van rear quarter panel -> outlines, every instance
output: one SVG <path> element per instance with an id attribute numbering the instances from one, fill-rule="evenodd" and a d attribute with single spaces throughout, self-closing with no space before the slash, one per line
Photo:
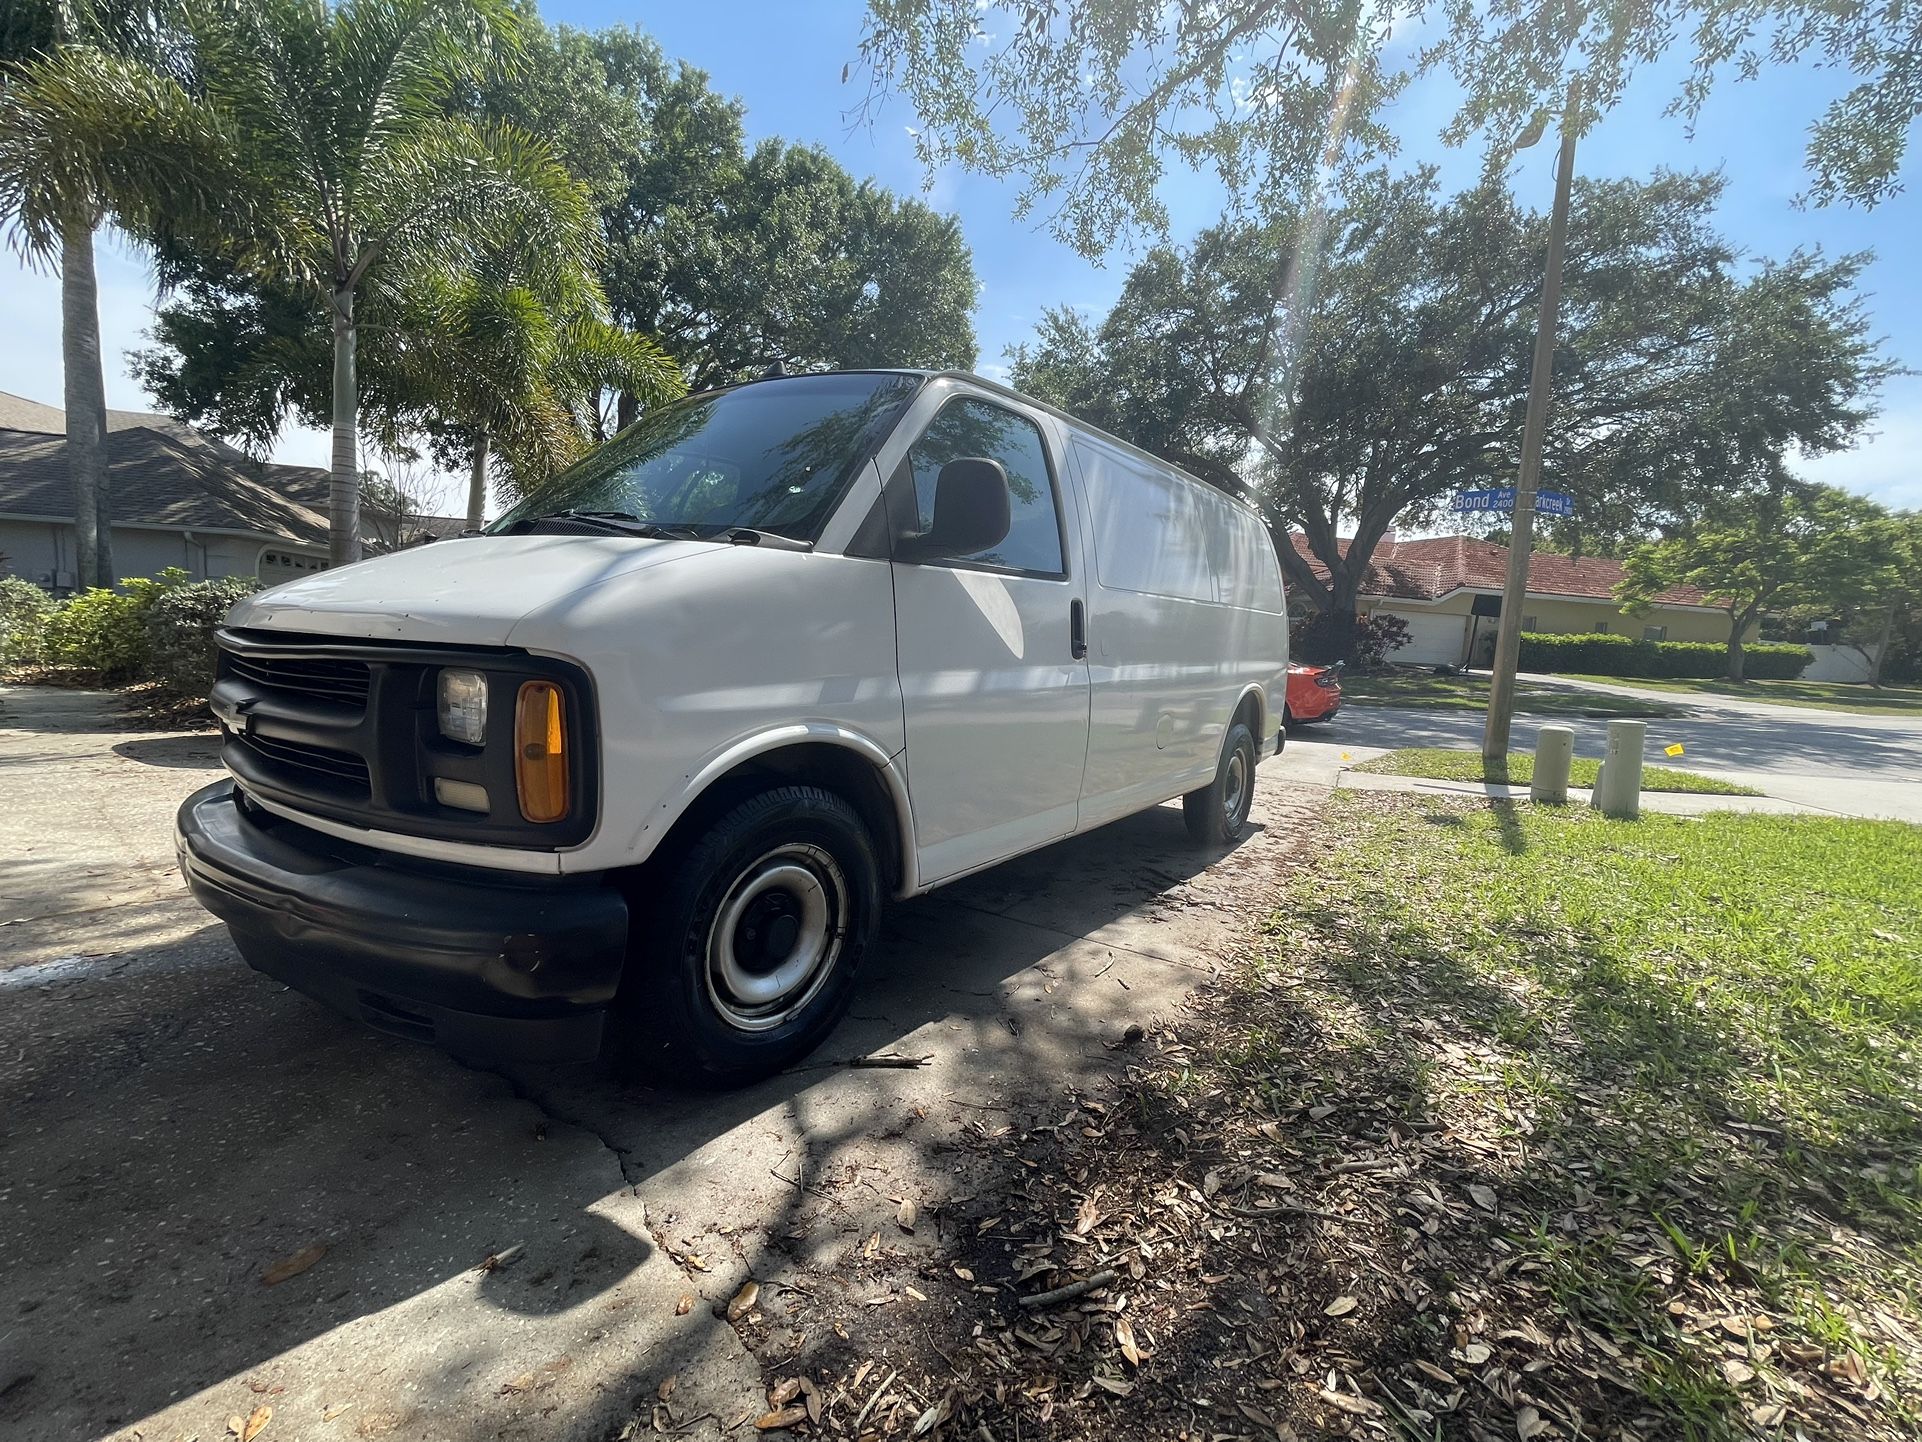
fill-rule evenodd
<path id="1" fill-rule="evenodd" d="M 585 872 L 643 861 L 698 793 L 698 782 L 711 763 L 809 726 L 870 741 L 864 754 L 895 757 L 904 745 L 903 712 L 896 663 L 893 597 L 887 561 L 739 546 L 711 555 L 703 565 L 657 568 L 575 593 L 533 614 L 514 629 L 512 644 L 576 659 L 595 679 L 602 749 L 602 792 L 597 830 L 584 845 L 564 855 L 563 870 Z"/>
<path id="2" fill-rule="evenodd" d="M 1095 825 L 1200 785 L 1214 774 L 1228 720 L 1251 685 L 1268 695 L 1267 722 L 1278 716 L 1287 663 L 1287 632 L 1279 570 L 1265 529 L 1248 509 L 1202 484 L 1069 428 L 1067 450 L 1083 493 L 1090 567 L 1091 729 L 1080 825 Z"/>

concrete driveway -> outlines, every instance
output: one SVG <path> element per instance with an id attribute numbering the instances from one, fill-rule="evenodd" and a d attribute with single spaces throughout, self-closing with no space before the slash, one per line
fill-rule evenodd
<path id="1" fill-rule="evenodd" d="M 1922 717 L 1866 716 L 1713 697 L 1592 685 L 1557 677 L 1529 676 L 1530 681 L 1564 688 L 1634 694 L 1676 706 L 1681 715 L 1646 721 L 1646 762 L 1701 771 L 1751 786 L 1771 796 L 1832 813 L 1922 822 Z M 1399 708 L 1355 702 L 1328 725 L 1296 729 L 1282 763 L 1289 774 L 1305 779 L 1331 779 L 1343 751 L 1357 762 L 1400 747 L 1480 747 L 1484 716 L 1478 711 Z M 1532 749 L 1537 728 L 1546 723 L 1573 726 L 1578 756 L 1601 756 L 1607 721 L 1523 716 L 1516 718 L 1512 744 L 1518 749 Z M 1664 749 L 1675 742 L 1685 747 L 1682 758 L 1668 757 Z"/>
<path id="2" fill-rule="evenodd" d="M 187 900 L 172 869 L 170 815 L 181 796 L 217 775 L 212 738 L 116 730 L 100 697 L 3 687 L 0 694 L 0 1246 L 0 1434 L 12 1439 L 225 1437 L 230 1419 L 274 1409 L 262 1438 L 611 1438 L 652 1431 L 660 1388 L 671 1385 L 677 1435 L 703 1437 L 762 1409 L 762 1369 L 721 1313 L 747 1275 L 765 1295 L 851 1286 L 878 1244 L 903 1267 L 938 1245 L 943 1203 L 968 1184 L 955 1142 L 967 1128 L 1052 1122 L 1114 1072 L 1125 1026 L 1172 1015 L 1264 911 L 1317 798 L 1263 770 L 1253 835 L 1227 856 L 1188 844 L 1177 807 L 1155 809 L 894 910 L 852 1016 L 803 1067 L 745 1092 L 696 1095 L 624 1087 L 598 1069 L 485 1071 L 363 1031 L 245 968 L 221 929 Z M 848 1060 L 882 1050 L 930 1058 L 917 1070 L 849 1069 Z M 913 1327 L 913 1293 L 895 1291 L 875 1328 Z M 899 1197 L 915 1197 L 926 1220 L 915 1235 L 895 1226 Z"/>

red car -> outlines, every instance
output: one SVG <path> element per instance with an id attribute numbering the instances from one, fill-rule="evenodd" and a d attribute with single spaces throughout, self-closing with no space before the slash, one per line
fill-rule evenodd
<path id="1" fill-rule="evenodd" d="M 1288 727 L 1328 721 L 1339 712 L 1342 695 L 1339 679 L 1340 663 L 1330 666 L 1295 664 L 1289 665 L 1283 723 Z"/>

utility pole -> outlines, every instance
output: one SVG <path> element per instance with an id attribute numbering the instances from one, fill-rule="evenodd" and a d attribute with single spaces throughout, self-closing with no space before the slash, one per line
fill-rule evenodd
<path id="1" fill-rule="evenodd" d="M 1552 387 L 1552 374 L 1580 100 L 1580 80 L 1577 75 L 1568 82 L 1537 332 L 1526 411 L 1511 530 L 1509 562 L 1499 621 L 1483 747 L 1485 759 L 1505 759 L 1508 752 L 1521 631 L 1533 538 L 1535 506 L 1546 421 Z"/>

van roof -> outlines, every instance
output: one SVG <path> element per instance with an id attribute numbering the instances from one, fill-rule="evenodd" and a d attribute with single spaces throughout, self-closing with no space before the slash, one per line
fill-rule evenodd
<path id="1" fill-rule="evenodd" d="M 899 367 L 858 367 L 826 372 L 793 372 L 736 383 L 743 385 L 761 384 L 767 381 L 797 378 L 812 374 L 898 374 L 930 379 L 960 380 L 1015 400 L 1025 405 L 1044 411 L 1074 427 L 1122 450 L 1240 504 L 1254 512 L 1254 506 L 1248 497 L 1216 486 L 1176 464 L 1070 413 L 1062 408 L 1019 391 L 1005 384 L 975 373 L 951 369 L 934 369 Z"/>

